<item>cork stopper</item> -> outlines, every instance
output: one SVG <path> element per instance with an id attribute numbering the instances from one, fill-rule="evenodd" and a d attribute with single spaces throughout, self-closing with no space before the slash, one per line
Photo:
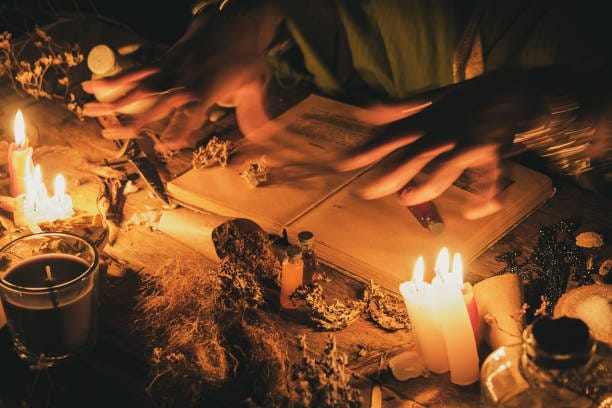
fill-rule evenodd
<path id="1" fill-rule="evenodd" d="M 527 354 L 539 367 L 556 369 L 573 367 L 585 364 L 589 359 L 594 350 L 594 342 L 589 332 L 588 327 L 581 319 L 565 317 L 554 319 L 545 317 L 537 321 L 527 330 L 524 336 Z"/>
<path id="2" fill-rule="evenodd" d="M 289 261 L 294 261 L 299 260 L 302 254 L 302 250 L 300 246 L 294 245 L 290 245 L 286 250 Z"/>
<path id="3" fill-rule="evenodd" d="M 117 57 L 113 49 L 106 45 L 101 44 L 92 48 L 89 53 L 87 59 L 87 65 L 91 72 L 98 75 L 111 75 L 116 68 Z"/>
<path id="4" fill-rule="evenodd" d="M 302 231 L 298 233 L 298 241 L 301 243 L 309 243 L 313 241 L 314 239 L 314 235 L 312 232 L 308 231 Z"/>

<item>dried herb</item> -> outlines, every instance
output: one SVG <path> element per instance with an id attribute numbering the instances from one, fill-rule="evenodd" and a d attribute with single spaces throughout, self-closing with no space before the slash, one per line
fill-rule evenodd
<path id="1" fill-rule="evenodd" d="M 7 32 L 0 33 L 0 77 L 6 75 L 9 79 L 14 90 L 19 93 L 24 92 L 32 96 L 37 100 L 42 99 L 58 99 L 63 100 L 69 110 L 73 112 L 82 120 L 82 106 L 77 102 L 75 94 L 70 91 L 71 83 L 70 78 L 71 70 L 80 64 L 84 59 L 78 44 L 68 45 L 56 43 L 43 29 L 36 27 L 28 40 L 18 46 L 13 42 L 11 33 Z M 32 45 L 39 51 L 39 58 L 32 60 L 20 59 L 25 45 Z"/>
<path id="2" fill-rule="evenodd" d="M 571 276 L 579 285 L 592 284 L 593 280 L 586 268 L 585 256 L 582 250 L 575 244 L 575 235 L 577 228 L 576 220 L 567 219 L 553 225 L 540 227 L 537 244 L 529 257 L 523 263 L 519 259 L 521 251 L 511 251 L 497 256 L 495 260 L 506 263 L 506 266 L 496 274 L 511 273 L 518 274 L 525 286 L 525 298 L 531 310 L 537 310 L 543 296 L 547 299 L 546 312 L 552 314 L 554 307 L 561 295 L 565 292 L 568 280 Z M 531 321 L 532 315 L 527 317 Z"/>
<path id="3" fill-rule="evenodd" d="M 323 295 L 323 288 L 318 282 L 312 282 L 298 287 L 294 293 L 290 296 L 291 299 L 304 301 L 310 311 L 310 316 L 317 329 L 322 330 L 338 330 L 343 329 L 356 320 L 364 310 L 366 303 L 362 301 L 349 300 L 346 303 L 336 299 L 333 303 L 327 303 Z"/>
<path id="4" fill-rule="evenodd" d="M 218 164 L 225 168 L 230 158 L 234 153 L 237 146 L 229 140 L 222 140 L 216 136 L 213 136 L 207 143 L 205 146 L 200 146 L 193 152 L 192 165 L 195 168 L 209 167 Z"/>
<path id="5" fill-rule="evenodd" d="M 256 187 L 268 184 L 268 179 L 269 169 L 266 162 L 265 156 L 258 160 L 260 161 L 248 163 L 241 173 L 240 172 L 240 177 L 244 179 L 251 187 Z"/>
<path id="6" fill-rule="evenodd" d="M 226 255 L 217 266 L 209 269 L 195 263 L 186 264 L 175 259 L 156 272 L 143 275 L 143 291 L 137 296 L 138 325 L 152 340 L 153 349 L 151 361 L 155 376 L 149 387 L 149 394 L 163 406 L 191 406 L 205 404 L 213 406 L 236 406 L 240 405 L 275 406 L 286 402 L 288 398 L 286 368 L 287 364 L 286 347 L 281 335 L 266 317 L 260 306 L 264 305 L 263 282 L 275 273 L 262 269 L 277 266 L 269 260 L 263 261 L 271 254 L 269 240 L 257 230 L 243 231 L 234 223 L 230 222 L 217 232 L 218 251 Z"/>
<path id="7" fill-rule="evenodd" d="M 383 329 L 389 331 L 395 331 L 409 328 L 410 324 L 408 315 L 403 301 L 398 297 L 390 294 L 377 285 L 371 280 L 368 286 L 364 289 L 363 296 L 363 300 L 366 304 L 366 310 L 370 319 Z"/>
<path id="8" fill-rule="evenodd" d="M 273 243 L 271 239 L 258 225 L 247 219 L 235 219 L 222 224 L 213 230 L 212 237 L 219 258 L 226 258 L 238 268 L 244 271 L 249 271 L 253 274 L 264 284 L 270 284 L 280 287 L 280 276 L 281 264 L 273 250 Z"/>
<path id="9" fill-rule="evenodd" d="M 301 361 L 291 366 L 291 381 L 292 399 L 297 407 L 327 407 L 344 408 L 361 407 L 360 391 L 350 385 L 351 374 L 346 371 L 347 355 L 338 351 L 334 336 L 330 336 L 324 354 L 319 357 L 308 355 L 305 336 L 299 336 L 298 341 L 298 349 L 304 352 Z"/>

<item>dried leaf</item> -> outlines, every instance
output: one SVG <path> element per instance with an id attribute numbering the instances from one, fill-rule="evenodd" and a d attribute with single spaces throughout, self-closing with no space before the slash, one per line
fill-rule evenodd
<path id="1" fill-rule="evenodd" d="M 364 310 L 366 302 L 350 300 L 345 303 L 336 299 L 334 303 L 327 303 L 323 295 L 323 287 L 318 283 L 313 282 L 298 287 L 295 292 L 291 295 L 291 299 L 304 301 L 310 310 L 310 316 L 316 327 L 321 330 L 338 330 L 343 329 L 356 320 Z"/>

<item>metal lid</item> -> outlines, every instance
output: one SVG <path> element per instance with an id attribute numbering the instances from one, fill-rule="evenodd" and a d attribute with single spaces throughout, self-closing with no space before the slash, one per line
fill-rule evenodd
<path id="1" fill-rule="evenodd" d="M 534 363 L 541 367 L 557 369 L 575 367 L 585 364 L 590 359 L 595 347 L 595 343 L 589 332 L 589 328 L 582 320 L 568 317 L 563 317 L 556 319 L 546 317 L 538 320 L 525 330 L 524 338 L 527 355 Z"/>

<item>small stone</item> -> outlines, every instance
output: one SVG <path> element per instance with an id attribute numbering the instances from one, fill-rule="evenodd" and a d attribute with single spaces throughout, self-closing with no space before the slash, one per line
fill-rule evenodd
<path id="1" fill-rule="evenodd" d="M 391 372 L 394 378 L 399 381 L 404 381 L 421 376 L 428 376 L 429 373 L 425 366 L 423 359 L 419 354 L 413 351 L 406 351 L 395 356 L 390 359 L 388 365 Z"/>
<path id="2" fill-rule="evenodd" d="M 598 248 L 603 246 L 604 244 L 602 235 L 594 232 L 584 232 L 576 235 L 576 245 L 583 248 Z"/>

